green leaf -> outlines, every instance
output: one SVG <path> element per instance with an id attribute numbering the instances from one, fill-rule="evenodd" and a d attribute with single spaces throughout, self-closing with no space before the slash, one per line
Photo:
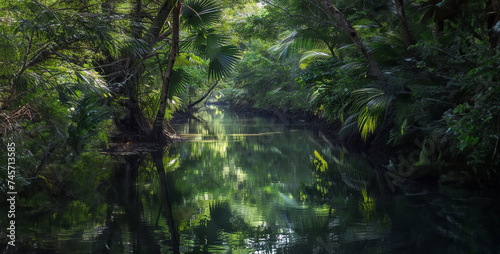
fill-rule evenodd
<path id="1" fill-rule="evenodd" d="M 407 123 L 407 119 L 405 119 L 401 127 L 401 135 L 404 135 L 404 131 Z"/>
<path id="2" fill-rule="evenodd" d="M 379 120 L 392 101 L 392 97 L 385 94 L 386 93 L 382 90 L 374 88 L 366 88 L 362 89 L 359 89 L 352 92 L 354 110 L 358 112 L 358 127 L 361 133 L 363 140 L 366 140 L 370 134 L 374 132 L 378 124 Z"/>
<path id="3" fill-rule="evenodd" d="M 220 47 L 218 51 L 214 56 L 214 57 L 210 59 L 209 68 L 209 78 L 217 79 L 221 79 L 228 76 L 232 70 L 236 67 L 236 65 L 240 58 L 239 57 L 240 53 L 238 48 L 229 44 L 228 46 L 224 46 Z"/>
<path id="4" fill-rule="evenodd" d="M 216 1 L 204 0 L 188 0 L 183 3 L 183 7 L 181 13 L 184 25 L 191 28 L 205 26 L 210 26 L 216 24 L 218 21 L 222 10 Z"/>
<path id="5" fill-rule="evenodd" d="M 172 78 L 170 82 L 170 86 L 169 91 L 167 98 L 171 99 L 175 96 L 179 95 L 186 92 L 187 86 L 189 83 L 190 76 L 188 72 L 182 69 L 175 69 L 177 70 L 173 70 Z"/>

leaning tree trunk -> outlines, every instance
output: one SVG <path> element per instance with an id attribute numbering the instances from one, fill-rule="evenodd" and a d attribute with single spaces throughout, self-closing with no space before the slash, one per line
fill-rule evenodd
<path id="1" fill-rule="evenodd" d="M 209 96 L 212 91 L 217 85 L 219 81 L 215 81 L 217 82 L 206 92 L 206 94 L 196 101 L 188 105 L 188 110 L 192 108 L 196 105 L 200 103 L 202 101 Z"/>
<path id="2" fill-rule="evenodd" d="M 408 24 L 405 12 L 403 0 L 395 0 L 395 5 L 397 14 L 400 24 L 405 43 L 405 45 L 407 48 L 414 44 L 414 43 Z"/>
<path id="3" fill-rule="evenodd" d="M 360 50 L 367 60 L 371 70 L 377 77 L 379 81 L 384 82 L 386 81 L 380 69 L 378 64 L 372 55 L 367 49 L 361 40 L 356 31 L 339 10 L 328 0 L 317 0 L 317 2 L 325 8 L 332 17 L 336 20 L 339 25 L 345 32 L 357 47 Z"/>
<path id="4" fill-rule="evenodd" d="M 169 0 L 165 0 L 164 4 L 161 7 L 147 32 L 144 36 L 145 41 L 149 44 L 150 48 L 152 49 L 153 47 L 161 37 L 166 36 L 160 33 L 163 27 L 165 22 L 169 16 L 170 12 L 174 7 L 175 3 L 175 1 Z M 169 31 L 165 32 L 169 34 Z"/>
<path id="5" fill-rule="evenodd" d="M 166 143 L 167 140 L 165 135 L 163 135 L 163 123 L 165 116 L 169 91 L 173 73 L 173 68 L 177 55 L 179 47 L 180 14 L 181 12 L 182 1 L 179 0 L 173 10 L 172 37 L 169 57 L 164 77 L 162 81 L 162 86 L 160 98 L 160 103 L 159 107 L 153 126 L 153 128 L 150 135 L 151 141 L 158 143 Z"/>

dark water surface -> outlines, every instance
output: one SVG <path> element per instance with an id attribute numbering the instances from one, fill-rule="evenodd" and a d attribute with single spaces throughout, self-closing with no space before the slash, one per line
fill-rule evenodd
<path id="1" fill-rule="evenodd" d="M 392 194 L 384 177 L 385 168 L 374 164 L 368 155 L 349 153 L 340 146 L 328 142 L 317 128 L 301 122 L 284 126 L 275 119 L 252 116 L 211 107 L 198 114 L 204 121 L 191 120 L 187 123 L 173 125 L 179 135 L 189 141 L 175 144 L 164 151 L 119 157 L 114 156 L 116 173 L 108 175 L 94 192 L 88 192 L 94 202 L 73 200 L 51 212 L 28 217 L 29 213 L 23 218 L 24 224 L 18 231 L 30 245 L 24 253 L 306 253 L 500 253 L 500 226 L 499 199 L 492 195 L 448 187 L 419 189 L 409 194 Z"/>

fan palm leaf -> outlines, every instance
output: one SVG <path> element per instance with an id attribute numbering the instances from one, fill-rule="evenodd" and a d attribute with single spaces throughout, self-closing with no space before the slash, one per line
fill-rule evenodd
<path id="1" fill-rule="evenodd" d="M 150 48 L 148 44 L 145 40 L 136 38 L 130 38 L 123 42 L 121 47 L 119 48 L 119 52 L 121 56 L 129 56 L 131 55 L 138 58 L 142 56 L 146 55 L 150 52 Z"/>
<path id="2" fill-rule="evenodd" d="M 185 41 L 182 47 L 185 50 L 192 49 L 199 57 L 209 60 L 208 69 L 209 78 L 220 79 L 228 76 L 235 67 L 240 58 L 240 50 L 235 46 L 231 45 L 227 45 L 228 37 L 222 34 L 217 33 L 215 29 L 198 29 Z"/>
<path id="3" fill-rule="evenodd" d="M 183 42 L 182 48 L 185 49 L 191 48 L 194 52 L 204 58 L 210 58 L 214 56 L 217 52 L 219 47 L 226 44 L 228 40 L 228 37 L 222 34 L 217 33 L 215 29 L 197 29 L 199 30 L 194 30 L 194 32 L 187 40 Z"/>
<path id="4" fill-rule="evenodd" d="M 217 53 L 210 59 L 209 68 L 209 78 L 217 79 L 221 79 L 228 76 L 232 70 L 236 67 L 236 65 L 239 60 L 239 49 L 235 46 L 230 45 L 226 45 L 219 48 Z"/>
<path id="5" fill-rule="evenodd" d="M 174 69 L 171 81 L 170 86 L 169 92 L 167 98 L 171 100 L 175 95 L 178 95 L 186 92 L 187 86 L 189 84 L 189 80 L 190 76 L 188 72 L 181 68 L 179 68 L 175 70 Z"/>
<path id="6" fill-rule="evenodd" d="M 193 28 L 205 26 L 211 26 L 217 23 L 219 19 L 220 14 L 222 10 L 218 4 L 214 1 L 206 0 L 189 0 L 184 2 L 184 5 L 181 12 L 181 17 L 182 15 L 184 25 L 189 28 Z"/>

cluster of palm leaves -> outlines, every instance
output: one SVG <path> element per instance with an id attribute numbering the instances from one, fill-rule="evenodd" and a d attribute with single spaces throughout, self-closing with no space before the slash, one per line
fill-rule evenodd
<path id="1" fill-rule="evenodd" d="M 335 36 L 335 27 L 330 26 L 318 35 L 322 25 L 328 22 L 321 18 L 321 10 L 305 15 L 308 10 L 314 9 L 314 4 L 305 8 L 294 2 L 278 5 L 281 1 L 269 1 L 291 17 L 290 25 L 299 20 L 303 22 L 282 35 L 282 39 L 269 50 L 281 60 L 294 54 L 300 54 L 304 70 L 299 77 L 299 84 L 310 91 L 310 101 L 315 112 L 331 120 L 337 119 L 342 123 L 339 134 L 342 140 L 355 143 L 402 145 L 415 145 L 418 136 L 430 140 L 438 147 L 432 152 L 435 159 L 463 155 L 459 163 L 467 164 L 475 169 L 487 167 L 482 173 L 474 172 L 492 179 L 492 165 L 498 162 L 498 135 L 494 134 L 498 127 L 498 115 L 490 110 L 498 106 L 488 98 L 493 94 L 498 94 L 498 74 L 491 71 L 498 67 L 498 49 L 491 49 L 495 45 L 492 24 L 485 24 L 485 18 L 498 16 L 498 10 L 482 2 L 466 1 L 429 1 L 416 1 L 405 6 L 415 42 L 407 41 L 402 35 L 393 2 L 384 1 L 336 2 L 363 40 L 367 48 L 382 69 L 384 78 L 375 80 L 367 69 L 367 60 L 360 57 L 360 52 L 342 36 Z M 420 157 L 429 159 L 429 153 L 425 147 L 419 147 Z M 316 26 L 310 22 L 313 18 L 317 22 Z M 488 43 L 487 36 L 491 37 Z M 426 162 L 431 164 L 437 161 Z"/>
<path id="2" fill-rule="evenodd" d="M 19 156 L 25 158 L 20 166 L 26 169 L 23 175 L 30 177 L 51 162 L 66 160 L 68 151 L 77 154 L 83 152 L 88 145 L 97 143 L 92 139 L 102 136 L 106 140 L 113 120 L 117 121 L 125 116 L 119 106 L 125 104 L 129 98 L 138 99 L 139 110 L 152 121 L 158 110 L 160 85 L 168 58 L 169 35 L 171 11 L 166 12 L 169 16 L 158 30 L 160 38 L 150 39 L 151 24 L 164 6 L 154 1 L 142 1 L 141 12 L 137 12 L 137 6 L 129 3 L 120 4 L 115 1 L 106 1 L 101 5 L 92 1 L 68 2 L 26 0 L 3 2 L 0 6 L 1 17 L 0 28 L 0 108 L 4 117 L 11 118 L 22 108 L 31 113 L 16 120 L 16 131 L 10 131 L 0 134 L 2 143 L 13 140 L 20 145 Z M 180 105 L 188 100 L 188 89 L 204 89 L 208 79 L 219 80 L 229 75 L 239 59 L 238 48 L 229 44 L 228 37 L 222 34 L 217 26 L 223 9 L 216 1 L 202 0 L 182 1 L 180 50 L 173 71 L 172 85 L 168 95 L 172 105 Z M 169 0 L 163 5 L 168 7 Z"/>
<path id="3" fill-rule="evenodd" d="M 235 46 L 229 44 L 229 37 L 217 30 L 216 25 L 220 18 L 222 10 L 216 1 L 200 0 L 185 1 L 181 13 L 184 27 L 187 31 L 187 36 L 181 43 L 181 50 L 195 55 L 195 57 L 203 59 L 208 62 L 207 78 L 218 80 L 228 76 L 235 66 L 239 58 L 239 49 Z M 185 57 L 192 62 L 196 62 L 193 58 Z M 199 61 L 197 63 L 202 67 Z M 178 65 L 181 67 L 182 63 Z"/>

